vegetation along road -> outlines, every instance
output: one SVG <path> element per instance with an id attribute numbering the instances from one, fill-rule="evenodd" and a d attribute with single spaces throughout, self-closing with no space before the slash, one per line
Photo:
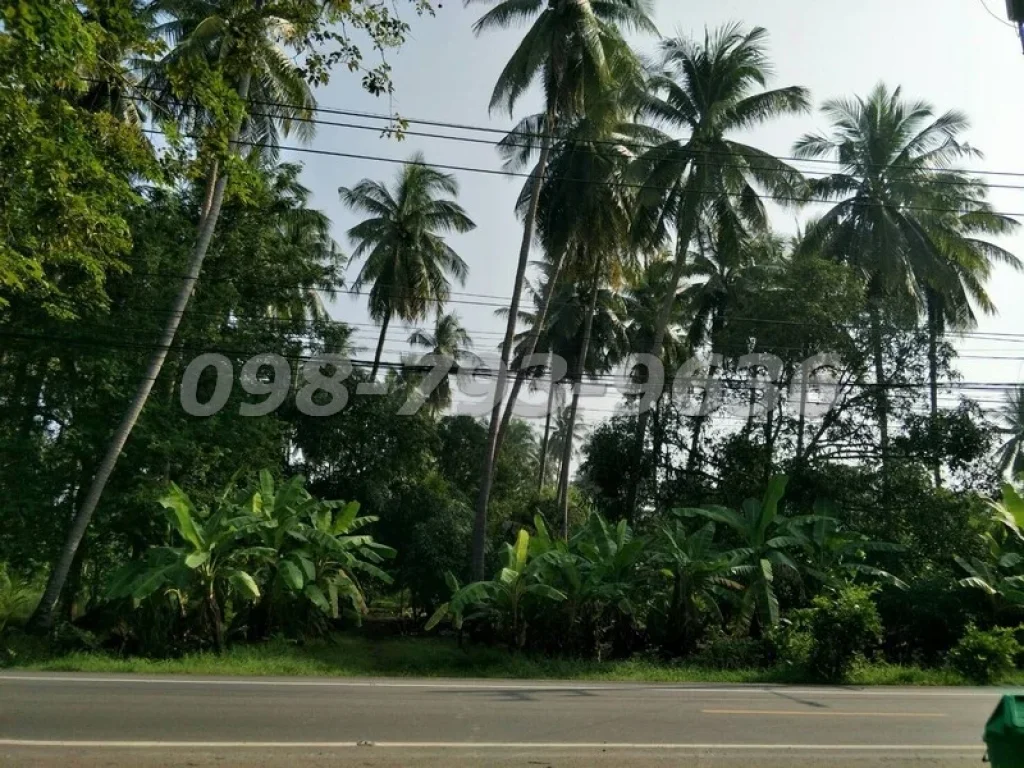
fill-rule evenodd
<path id="1" fill-rule="evenodd" d="M 981 762 L 981 729 L 999 697 L 998 689 L 700 686 L 444 680 L 152 677 L 11 673 L 0 676 L 0 763 L 7 765 L 252 765 L 304 764 L 361 765 L 501 764 L 514 765 L 903 765 L 967 765 Z"/>

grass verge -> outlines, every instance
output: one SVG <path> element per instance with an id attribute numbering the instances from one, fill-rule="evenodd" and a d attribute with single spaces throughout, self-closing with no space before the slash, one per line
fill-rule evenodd
<path id="1" fill-rule="evenodd" d="M 300 644 L 277 639 L 263 644 L 234 646 L 221 656 L 206 652 L 171 659 L 125 658 L 98 652 L 75 652 L 53 658 L 26 652 L 14 659 L 14 667 L 27 670 L 108 673 L 227 675 L 241 676 L 426 677 L 689 683 L 803 683 L 800 675 L 789 669 L 754 669 L 722 670 L 641 660 L 595 662 L 507 653 L 504 649 L 469 646 L 463 651 L 449 638 L 371 638 L 355 633 L 338 633 L 327 640 Z M 854 685 L 962 685 L 966 682 L 954 672 L 879 664 L 858 668 L 849 682 Z M 1003 682 L 1008 685 L 1024 685 L 1024 675 Z"/>

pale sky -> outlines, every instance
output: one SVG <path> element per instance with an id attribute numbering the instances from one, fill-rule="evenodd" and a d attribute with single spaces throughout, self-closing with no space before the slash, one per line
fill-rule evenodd
<path id="1" fill-rule="evenodd" d="M 808 86 L 817 105 L 831 97 L 865 94 L 879 81 L 902 86 L 907 98 L 928 100 L 940 111 L 957 107 L 973 120 L 968 140 L 986 155 L 971 166 L 987 170 L 1024 172 L 1024 56 L 1014 30 L 989 15 L 978 0 L 656 0 L 656 21 L 663 35 L 694 33 L 732 21 L 767 27 L 776 71 L 774 85 Z M 413 37 L 400 52 L 390 54 L 396 92 L 393 100 L 372 98 L 359 89 L 357 78 L 341 71 L 317 95 L 321 106 L 380 113 L 398 112 L 404 117 L 505 128 L 513 123 L 508 114 L 488 114 L 487 106 L 495 80 L 522 34 L 522 28 L 475 37 L 469 27 L 490 5 L 479 1 L 465 8 L 457 1 L 445 3 L 435 18 L 410 16 Z M 498 297 L 510 297 L 521 231 L 512 209 L 520 181 L 471 173 L 455 173 L 462 186 L 460 200 L 479 228 L 450 242 L 471 267 L 467 284 L 455 291 Z M 373 132 L 320 126 L 313 148 L 402 159 L 421 149 L 429 162 L 488 168 L 501 166 L 490 146 L 412 137 L 400 143 Z M 338 241 L 350 251 L 344 232 L 357 220 L 339 204 L 336 190 L 366 177 L 391 180 L 398 168 L 391 164 L 284 152 L 282 157 L 305 162 L 304 182 L 314 190 L 313 204 L 332 216 Z M 1020 360 L 961 360 L 960 367 L 968 381 L 1020 381 L 1024 372 L 1024 339 L 989 341 L 970 338 L 960 344 L 964 354 L 1000 355 Z M 1023 275 L 1000 269 L 989 287 L 1001 315 L 983 320 L 979 331 L 1024 334 Z M 504 324 L 493 315 L 494 307 L 459 302 L 499 303 L 499 299 L 455 295 L 448 309 L 457 311 L 482 352 L 494 351 Z M 804 133 L 828 127 L 820 114 L 775 121 L 745 139 L 764 149 L 787 156 L 794 140 Z M 363 297 L 341 298 L 333 308 L 338 320 L 368 324 Z M 999 211 L 1024 214 L 1024 189 L 995 190 L 990 199 Z M 392 360 L 407 349 L 408 331 L 395 323 L 385 348 Z M 361 324 L 355 338 L 370 357 L 376 338 L 376 329 Z M 791 230 L 797 214 L 786 211 L 774 221 L 777 229 Z M 518 106 L 515 119 L 538 110 L 540 101 L 535 97 Z M 1024 233 L 1002 244 L 1024 257 Z M 1006 14 L 1003 0 L 985 0 L 1000 19 Z M 1024 176 L 987 180 L 1024 187 Z M 603 404 L 585 420 L 590 424 L 602 417 Z M 642 40 L 640 50 L 653 51 L 655 40 Z M 355 122 L 348 118 L 322 115 L 324 119 Z"/>

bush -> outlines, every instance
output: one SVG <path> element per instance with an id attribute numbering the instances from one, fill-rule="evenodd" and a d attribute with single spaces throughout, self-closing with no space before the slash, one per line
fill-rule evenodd
<path id="1" fill-rule="evenodd" d="M 693 657 L 694 665 L 717 670 L 732 670 L 761 669 L 770 666 L 771 647 L 765 639 L 725 634 L 719 631 L 708 635 L 698 646 L 698 650 Z"/>
<path id="2" fill-rule="evenodd" d="M 825 682 L 842 682 L 847 678 L 858 656 L 867 652 L 881 641 L 882 625 L 878 610 L 873 601 L 874 587 L 848 586 L 839 590 L 834 598 L 823 594 L 812 601 L 813 608 L 809 618 L 809 628 L 813 639 L 808 658 L 808 671 L 815 678 Z"/>
<path id="3" fill-rule="evenodd" d="M 813 610 L 794 610 L 789 619 L 785 619 L 777 626 L 766 633 L 766 640 L 770 644 L 772 660 L 776 666 L 791 670 L 806 670 L 814 642 L 809 626 L 810 619 L 814 614 Z"/>
<path id="4" fill-rule="evenodd" d="M 907 591 L 892 587 L 883 587 L 876 600 L 882 619 L 884 630 L 883 649 L 888 660 L 899 664 L 941 666 L 947 658 L 949 652 L 966 631 L 967 626 L 973 622 L 985 624 L 989 614 L 985 602 L 977 600 L 973 591 L 951 585 L 949 577 L 944 574 L 914 580 Z"/>
<path id="5" fill-rule="evenodd" d="M 1015 665 L 1015 657 L 1022 649 L 1015 637 L 1015 631 L 1010 628 L 999 628 L 983 631 L 972 625 L 967 628 L 967 632 L 949 654 L 949 664 L 951 668 L 972 682 L 983 684 L 995 682 L 1013 672 Z"/>

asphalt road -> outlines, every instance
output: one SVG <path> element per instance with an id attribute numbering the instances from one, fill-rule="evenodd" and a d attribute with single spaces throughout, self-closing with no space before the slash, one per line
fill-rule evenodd
<path id="1" fill-rule="evenodd" d="M 993 689 L 847 688 L 585 684 L 542 682 L 160 677 L 13 673 L 0 675 L 0 766 L 14 766 L 325 765 L 381 766 L 532 765 L 587 766 L 859 766 L 892 765 L 981 766 L 983 726 L 1002 692 Z"/>

